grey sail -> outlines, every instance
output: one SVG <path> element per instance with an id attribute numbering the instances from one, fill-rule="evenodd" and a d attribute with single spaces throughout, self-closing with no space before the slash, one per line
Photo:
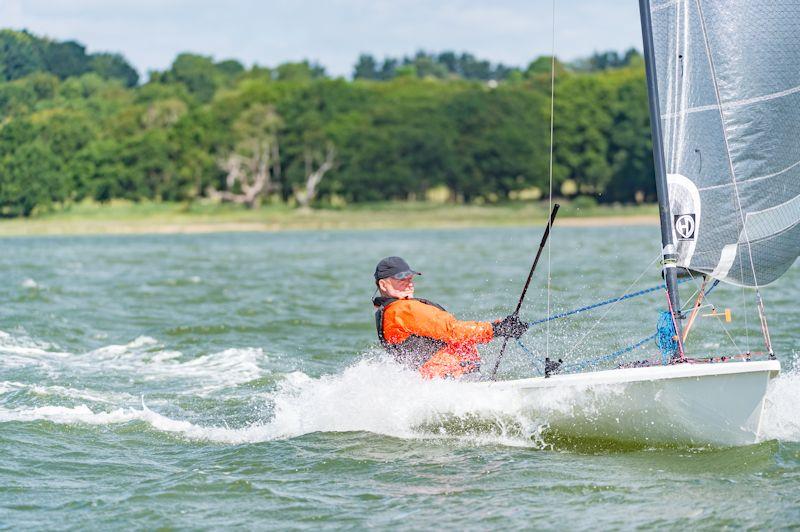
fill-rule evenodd
<path id="1" fill-rule="evenodd" d="M 671 214 L 679 265 L 731 283 L 750 286 L 767 284 L 782 276 L 800 254 L 800 36 L 800 0 L 651 0 L 650 6 Z"/>

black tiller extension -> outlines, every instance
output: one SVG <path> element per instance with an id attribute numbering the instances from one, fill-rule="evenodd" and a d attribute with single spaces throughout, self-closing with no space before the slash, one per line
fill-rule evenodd
<path id="1" fill-rule="evenodd" d="M 520 296 L 515 310 L 512 316 L 518 316 L 523 302 L 530 284 L 532 277 L 544 248 L 549 237 L 550 231 L 560 206 L 557 202 L 553 207 L 548 223 L 543 235 L 537 252 L 522 292 Z M 490 380 L 494 380 L 508 342 L 508 337 L 505 336 L 502 347 L 493 369 Z"/>

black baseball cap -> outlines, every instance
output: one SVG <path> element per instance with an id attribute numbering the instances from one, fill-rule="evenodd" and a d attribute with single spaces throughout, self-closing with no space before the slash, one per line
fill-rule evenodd
<path id="1" fill-rule="evenodd" d="M 422 275 L 421 272 L 413 270 L 405 260 L 400 257 L 394 256 L 383 258 L 378 264 L 377 264 L 374 275 L 376 281 L 387 278 L 403 279 L 415 275 Z"/>

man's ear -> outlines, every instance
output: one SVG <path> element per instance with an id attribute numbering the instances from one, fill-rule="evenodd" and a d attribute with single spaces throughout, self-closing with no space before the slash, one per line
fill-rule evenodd
<path id="1" fill-rule="evenodd" d="M 380 279 L 377 283 L 378 289 L 384 294 L 387 290 L 387 286 L 388 282 L 386 279 Z"/>

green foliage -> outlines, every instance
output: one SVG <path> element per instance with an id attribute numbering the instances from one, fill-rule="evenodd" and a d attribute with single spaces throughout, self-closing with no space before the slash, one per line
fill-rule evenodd
<path id="1" fill-rule="evenodd" d="M 359 57 L 353 81 L 326 78 L 323 67 L 306 61 L 246 69 L 239 62 L 181 53 L 166 72 L 152 72 L 147 83 L 138 86 L 138 75 L 119 54 L 89 54 L 76 42 L 57 43 L 22 32 L 0 30 L 0 216 L 27 216 L 51 206 L 83 200 L 188 201 L 227 187 L 232 163 L 250 176 L 264 171 L 258 164 L 269 164 L 269 184 L 260 195 L 290 204 L 308 184 L 309 176 L 326 162 L 326 173 L 311 197 L 319 203 L 424 199 L 431 190 L 453 202 L 498 202 L 549 187 L 550 57 L 539 57 L 523 70 L 489 63 L 468 54 L 418 52 L 415 56 L 378 62 L 370 55 Z M 631 201 L 655 197 L 644 73 L 639 55 L 629 54 L 597 54 L 585 62 L 593 66 L 582 72 L 556 61 L 554 174 L 555 190 L 590 197 L 577 202 Z"/>
<path id="2" fill-rule="evenodd" d="M 500 64 L 493 64 L 488 61 L 477 59 L 474 55 L 467 53 L 457 54 L 451 51 L 436 54 L 419 51 L 412 57 L 406 56 L 401 59 L 393 58 L 385 58 L 380 66 L 373 56 L 366 54 L 361 55 L 354 69 L 354 79 L 377 80 L 388 80 L 404 76 L 416 76 L 422 78 L 434 78 L 443 79 L 456 77 L 471 80 L 505 80 L 520 73 L 520 69 Z"/>
<path id="3" fill-rule="evenodd" d="M 0 159 L 3 171 L 0 175 L 0 216 L 29 216 L 35 209 L 47 208 L 54 202 L 65 201 L 68 188 L 60 169 L 59 159 L 43 142 L 36 141 L 22 145 L 18 149 Z"/>
<path id="4" fill-rule="evenodd" d="M 275 69 L 274 74 L 276 79 L 282 81 L 309 81 L 325 78 L 325 72 L 323 67 L 317 64 L 313 64 L 305 61 L 294 63 L 285 63 L 280 65 Z"/>
<path id="5" fill-rule="evenodd" d="M 107 79 L 118 79 L 129 87 L 135 86 L 138 81 L 138 74 L 121 55 L 107 53 L 87 54 L 83 45 L 74 41 L 60 42 L 37 37 L 26 31 L 0 30 L 0 80 L 15 80 L 37 72 L 47 72 L 62 79 L 87 73 L 94 72 Z"/>
<path id="6" fill-rule="evenodd" d="M 138 72 L 130 66 L 124 58 L 120 54 L 100 53 L 92 55 L 89 65 L 89 70 L 95 72 L 105 79 L 116 79 L 121 80 L 126 87 L 133 87 L 137 85 L 139 80 Z"/>

